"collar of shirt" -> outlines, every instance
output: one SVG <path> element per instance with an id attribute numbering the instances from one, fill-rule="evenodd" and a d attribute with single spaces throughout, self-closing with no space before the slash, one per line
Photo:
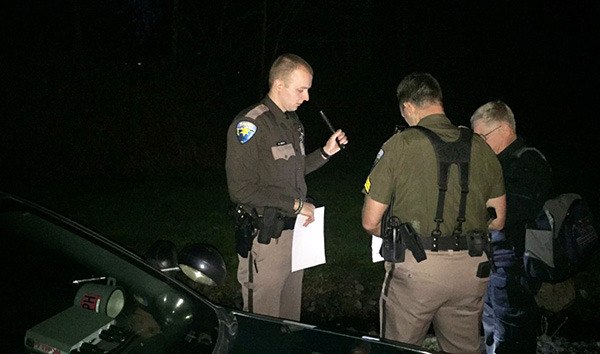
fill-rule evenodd
<path id="1" fill-rule="evenodd" d="M 260 102 L 267 106 L 277 120 L 282 119 L 286 119 L 287 117 L 286 113 L 282 112 L 280 108 L 267 96 L 265 96 L 265 98 Z"/>
<path id="2" fill-rule="evenodd" d="M 449 119 L 443 114 L 433 114 L 423 118 L 419 121 L 418 125 L 428 128 L 444 128 L 453 127 L 453 126 Z"/>
<path id="3" fill-rule="evenodd" d="M 508 158 L 512 156 L 514 152 L 523 147 L 525 147 L 525 143 L 524 139 L 518 136 L 516 140 L 514 141 L 508 146 L 498 154 L 498 158 L 501 160 Z"/>

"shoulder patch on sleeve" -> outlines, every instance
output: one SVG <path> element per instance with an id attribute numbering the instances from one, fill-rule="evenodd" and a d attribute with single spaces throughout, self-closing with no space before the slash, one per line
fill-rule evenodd
<path id="1" fill-rule="evenodd" d="M 372 170 L 383 156 L 384 155 L 384 151 L 383 148 L 381 148 L 378 153 L 371 167 L 371 171 Z"/>
<path id="2" fill-rule="evenodd" d="M 239 142 L 243 144 L 247 142 L 253 137 L 256 132 L 257 128 L 256 125 L 248 121 L 241 121 L 237 123 L 236 130 L 236 135 L 238 139 Z"/>
<path id="3" fill-rule="evenodd" d="M 371 183 L 370 179 L 370 175 L 365 182 L 363 187 L 367 194 L 370 192 Z"/>
<path id="4" fill-rule="evenodd" d="M 269 109 L 266 105 L 262 104 L 260 104 L 248 112 L 245 116 L 245 118 L 255 119 L 259 116 L 265 112 L 269 110 Z"/>

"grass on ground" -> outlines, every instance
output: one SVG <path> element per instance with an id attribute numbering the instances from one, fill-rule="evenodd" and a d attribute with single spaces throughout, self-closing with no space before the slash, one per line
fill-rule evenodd
<path id="1" fill-rule="evenodd" d="M 60 213 L 142 254 L 157 239 L 169 239 L 180 249 L 187 244 L 195 242 L 206 242 L 215 246 L 223 255 L 229 272 L 225 284 L 217 288 L 203 287 L 193 284 L 198 291 L 217 303 L 228 307 L 241 308 L 241 295 L 236 278 L 237 258 L 233 244 L 233 227 L 228 212 L 230 206 L 223 170 L 193 173 L 172 174 L 150 179 L 106 181 L 87 179 L 67 181 L 4 184 L 3 190 L 26 198 Z M 326 264 L 306 269 L 304 279 L 302 321 L 325 327 L 335 327 L 372 335 L 378 335 L 378 299 L 384 272 L 382 263 L 372 263 L 369 237 L 360 226 L 360 213 L 363 197 L 360 191 L 368 170 L 362 175 L 352 170 L 348 160 L 338 159 L 307 177 L 310 195 L 326 208 L 325 236 Z M 591 272 L 586 274 L 586 281 L 577 283 L 574 304 L 561 314 L 554 314 L 555 320 L 547 329 L 545 338 L 552 334 L 559 339 L 562 332 L 575 337 L 582 331 L 572 327 L 589 326 L 587 319 L 598 319 L 596 307 L 600 304 L 599 265 L 595 264 Z"/>

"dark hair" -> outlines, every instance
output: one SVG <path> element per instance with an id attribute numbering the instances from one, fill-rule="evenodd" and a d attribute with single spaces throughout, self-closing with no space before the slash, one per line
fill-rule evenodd
<path id="1" fill-rule="evenodd" d="M 416 72 L 410 74 L 403 78 L 403 79 L 398 86 L 397 91 L 397 97 L 400 105 L 409 101 L 419 106 L 421 106 L 426 103 L 442 103 L 443 101 L 442 91 L 438 82 L 433 76 L 428 73 L 420 73 Z"/>

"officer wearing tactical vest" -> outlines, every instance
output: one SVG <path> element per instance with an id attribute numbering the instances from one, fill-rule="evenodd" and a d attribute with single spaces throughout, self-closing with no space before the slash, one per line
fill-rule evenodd
<path id="1" fill-rule="evenodd" d="M 479 353 L 480 313 L 487 282 L 485 245 L 488 238 L 488 230 L 502 230 L 505 217 L 505 193 L 501 167 L 494 153 L 481 138 L 469 129 L 452 125 L 444 112 L 441 89 L 436 79 L 426 73 L 412 73 L 403 79 L 397 89 L 400 111 L 410 128 L 393 135 L 382 147 L 364 186 L 365 198 L 362 213 L 362 226 L 370 234 L 384 238 L 383 254 L 386 273 L 380 299 L 380 315 L 381 337 L 421 346 L 432 323 L 441 350 L 450 353 Z M 388 211 L 397 222 L 392 227 L 392 242 L 389 237 L 389 223 L 381 220 Z M 491 220 L 487 208 L 495 208 L 496 218 Z"/>
<path id="2" fill-rule="evenodd" d="M 300 215 L 307 217 L 306 225 L 314 221 L 314 205 L 306 199 L 307 193 L 305 175 L 321 167 L 349 141 L 342 130 L 336 130 L 323 147 L 306 155 L 304 143 L 304 128 L 295 111 L 309 96 L 308 92 L 312 85 L 313 71 L 310 65 L 297 55 L 283 54 L 274 61 L 269 74 L 269 92 L 262 101 L 241 111 L 230 125 L 227 136 L 226 168 L 228 188 L 231 200 L 236 204 L 236 249 L 238 253 L 238 281 L 241 285 L 245 311 L 300 321 L 303 270 L 291 272 L 291 253 L 295 216 Z"/>

